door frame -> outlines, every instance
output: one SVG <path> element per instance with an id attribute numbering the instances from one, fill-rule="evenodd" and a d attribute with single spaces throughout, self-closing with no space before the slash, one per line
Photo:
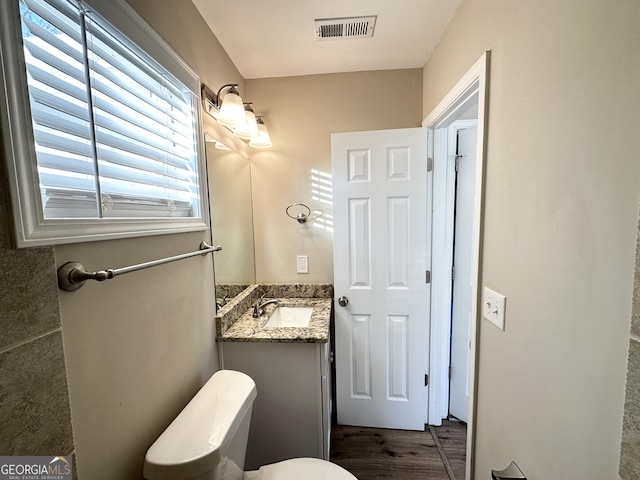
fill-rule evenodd
<path id="1" fill-rule="evenodd" d="M 448 391 L 448 365 L 450 332 L 446 329 L 450 321 L 450 315 L 442 315 L 443 309 L 450 307 L 450 298 L 438 297 L 438 292 L 443 293 L 443 286 L 451 282 L 451 264 L 446 266 L 448 242 L 453 234 L 453 225 L 446 215 L 447 195 L 447 178 L 446 160 L 447 152 L 447 129 L 473 102 L 477 101 L 477 141 L 476 196 L 474 210 L 472 273 L 472 303 L 470 346 L 469 421 L 467 425 L 467 437 L 465 479 L 473 480 L 477 389 L 478 337 L 481 291 L 481 249 L 482 245 L 484 197 L 484 183 L 486 159 L 486 138 L 488 114 L 490 51 L 486 51 L 427 116 L 421 124 L 428 129 L 428 154 L 433 160 L 433 203 L 432 282 L 430 359 L 430 382 L 428 407 L 430 424 L 440 425 L 442 419 L 443 403 L 442 390 Z M 444 402 L 448 409 L 448 393 Z"/>

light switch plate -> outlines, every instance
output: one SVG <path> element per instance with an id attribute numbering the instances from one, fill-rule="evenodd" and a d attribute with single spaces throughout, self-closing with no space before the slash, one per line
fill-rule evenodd
<path id="1" fill-rule="evenodd" d="M 506 297 L 484 286 L 483 295 L 483 305 L 482 309 L 484 318 L 488 320 L 500 329 L 504 331 L 505 327 L 505 315 Z"/>
<path id="2" fill-rule="evenodd" d="M 301 273 L 305 274 L 309 273 L 308 266 L 308 256 L 304 255 L 300 255 L 298 256 L 297 257 L 297 273 Z"/>

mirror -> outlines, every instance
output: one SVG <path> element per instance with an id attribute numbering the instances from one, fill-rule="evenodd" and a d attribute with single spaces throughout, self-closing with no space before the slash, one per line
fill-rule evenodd
<path id="1" fill-rule="evenodd" d="M 249 159 L 207 136 L 206 149 L 213 244 L 222 246 L 222 250 L 215 254 L 214 264 L 215 276 L 216 300 L 219 308 L 251 284 L 255 284 L 255 269 L 252 204 L 251 195 L 251 176 Z"/>

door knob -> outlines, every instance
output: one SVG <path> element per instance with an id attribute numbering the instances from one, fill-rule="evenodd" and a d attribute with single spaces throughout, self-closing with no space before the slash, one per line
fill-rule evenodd
<path id="1" fill-rule="evenodd" d="M 348 303 L 349 301 L 347 297 L 345 296 L 341 296 L 338 300 L 338 302 L 340 306 L 345 307 Z"/>

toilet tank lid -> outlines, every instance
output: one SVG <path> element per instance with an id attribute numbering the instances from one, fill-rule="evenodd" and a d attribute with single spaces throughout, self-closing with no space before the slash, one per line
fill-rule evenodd
<path id="1" fill-rule="evenodd" d="M 255 382 L 244 373 L 228 370 L 220 370 L 213 375 L 147 451 L 145 458 L 143 475 L 150 480 L 168 478 L 176 479 L 189 478 L 211 469 L 224 457 L 229 443 L 252 404 L 256 396 Z"/>

